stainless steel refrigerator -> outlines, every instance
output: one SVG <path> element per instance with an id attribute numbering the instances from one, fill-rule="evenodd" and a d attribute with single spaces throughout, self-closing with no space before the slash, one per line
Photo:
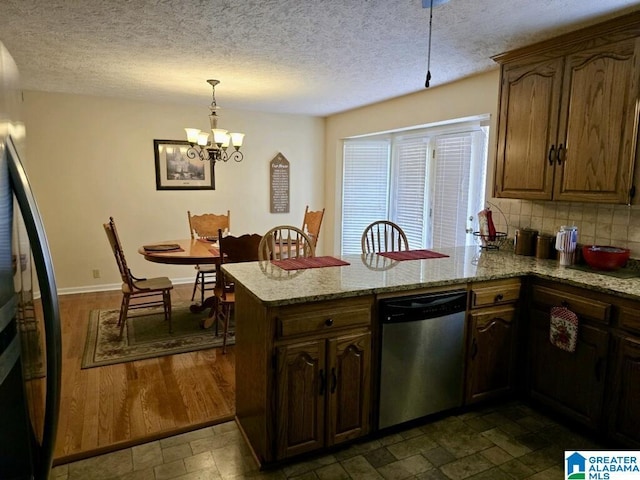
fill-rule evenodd
<path id="1" fill-rule="evenodd" d="M 0 42 L 0 480 L 27 479 L 46 480 L 51 469 L 57 428 L 61 377 L 61 342 L 59 310 L 54 272 L 45 231 L 28 178 L 21 159 L 24 155 L 24 125 L 21 121 L 20 110 L 22 98 L 16 64 Z"/>

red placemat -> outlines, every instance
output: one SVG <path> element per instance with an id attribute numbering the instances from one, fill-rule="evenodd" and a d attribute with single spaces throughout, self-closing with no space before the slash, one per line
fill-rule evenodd
<path id="1" fill-rule="evenodd" d="M 450 257 L 447 255 L 432 251 L 423 249 L 418 250 L 399 251 L 389 252 L 382 252 L 377 254 L 398 261 L 409 260 L 428 259 Z"/>
<path id="2" fill-rule="evenodd" d="M 321 256 L 319 257 L 309 257 L 293 258 L 281 260 L 272 260 L 271 263 L 285 270 L 295 270 L 313 268 L 317 268 L 349 265 L 350 263 L 331 256 Z"/>

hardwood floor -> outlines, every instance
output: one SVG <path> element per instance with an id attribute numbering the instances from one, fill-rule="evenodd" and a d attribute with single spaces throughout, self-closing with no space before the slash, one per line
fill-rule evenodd
<path id="1" fill-rule="evenodd" d="M 81 365 L 90 311 L 94 309 L 119 308 L 122 294 L 118 291 L 59 296 L 62 328 L 62 391 L 57 439 L 53 464 L 59 464 L 230 420 L 235 412 L 235 355 L 233 346 L 227 348 L 227 353 L 223 356 L 219 348 L 82 370 Z M 172 293 L 172 304 L 189 303 L 192 285 L 177 285 Z"/>

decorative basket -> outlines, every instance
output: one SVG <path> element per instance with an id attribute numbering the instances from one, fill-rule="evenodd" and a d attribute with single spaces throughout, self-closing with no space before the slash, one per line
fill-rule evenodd
<path id="1" fill-rule="evenodd" d="M 473 232 L 473 235 L 476 241 L 481 248 L 492 250 L 499 249 L 503 245 L 507 238 L 507 232 L 496 232 L 495 235 L 483 235 L 479 232 Z"/>

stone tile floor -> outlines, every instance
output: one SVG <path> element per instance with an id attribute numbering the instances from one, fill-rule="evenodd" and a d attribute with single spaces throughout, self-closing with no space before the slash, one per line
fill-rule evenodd
<path id="1" fill-rule="evenodd" d="M 395 433 L 354 444 L 327 455 L 291 464 L 276 470 L 259 471 L 235 423 L 230 422 L 68 464 L 54 467 L 50 480 L 175 480 L 264 479 L 328 480 L 351 479 L 495 480 L 510 479 L 551 480 L 563 478 L 564 450 L 593 450 L 606 448 L 520 402 L 510 402 L 502 405 L 486 407 L 436 420 Z"/>

